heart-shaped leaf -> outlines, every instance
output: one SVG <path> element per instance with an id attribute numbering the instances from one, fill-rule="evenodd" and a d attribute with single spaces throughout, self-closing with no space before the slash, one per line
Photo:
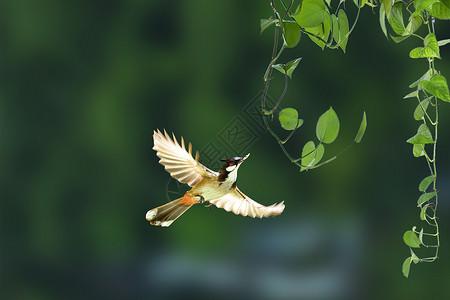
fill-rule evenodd
<path id="1" fill-rule="evenodd" d="M 414 112 L 414 119 L 416 120 L 420 120 L 423 118 L 426 111 L 430 102 L 429 101 L 428 97 L 427 99 L 425 99 L 418 104 Z"/>
<path id="2" fill-rule="evenodd" d="M 421 26 L 423 22 L 422 17 L 418 16 L 414 16 L 416 17 L 411 17 L 409 22 L 407 26 L 406 27 L 405 31 L 403 34 L 403 36 L 409 36 L 413 33 L 417 31 L 417 29 Z"/>
<path id="3" fill-rule="evenodd" d="M 422 11 L 429 7 L 431 5 L 440 0 L 415 0 L 414 2 L 414 6 L 416 10 L 411 16 L 412 17 L 420 15 Z"/>
<path id="4" fill-rule="evenodd" d="M 429 185 L 433 182 L 435 176 L 431 175 L 422 180 L 419 185 L 419 191 L 424 192 L 428 189 Z"/>
<path id="5" fill-rule="evenodd" d="M 274 24 L 278 22 L 278 20 L 274 19 L 261 19 L 260 22 L 260 32 L 261 34 L 269 27 Z"/>
<path id="6" fill-rule="evenodd" d="M 408 278 L 410 270 L 410 266 L 412 262 L 412 257 L 408 257 L 404 262 L 402 266 L 402 270 L 403 274 L 406 278 Z"/>
<path id="7" fill-rule="evenodd" d="M 282 22 L 283 34 L 284 42 L 288 48 L 290 48 L 294 47 L 299 43 L 301 34 L 301 29 L 299 25 L 296 22 L 292 21 L 284 21 Z"/>
<path id="8" fill-rule="evenodd" d="M 427 92 L 446 102 L 450 102 L 450 96 L 448 87 L 447 82 L 444 76 L 440 75 L 435 75 L 431 77 L 429 81 L 428 80 L 424 80 L 420 82 L 420 86 Z"/>
<path id="9" fill-rule="evenodd" d="M 308 141 L 304 146 L 302 150 L 302 156 L 301 163 L 302 165 L 300 171 L 306 170 L 310 168 L 315 166 L 322 158 L 324 154 L 324 148 L 323 144 L 319 144 L 316 149 L 314 142 L 312 141 Z"/>
<path id="10" fill-rule="evenodd" d="M 407 140 L 408 143 L 415 144 L 423 144 L 434 143 L 433 139 L 432 138 L 431 133 L 427 126 L 425 124 L 421 124 L 418 129 L 418 131 L 416 135 Z"/>
<path id="11" fill-rule="evenodd" d="M 282 128 L 286 130 L 293 130 L 300 127 L 303 123 L 303 119 L 298 119 L 298 113 L 296 109 L 292 108 L 286 108 L 282 110 L 281 110 L 279 114 L 279 120 Z"/>
<path id="12" fill-rule="evenodd" d="M 410 247 L 415 248 L 420 248 L 420 241 L 415 232 L 411 230 L 407 231 L 406 231 L 403 237 L 404 242 Z"/>
<path id="13" fill-rule="evenodd" d="M 326 143 L 331 143 L 337 138 L 339 131 L 340 123 L 337 115 L 331 106 L 329 110 L 328 110 L 320 116 L 316 126 L 316 135 L 319 141 Z"/>
<path id="14" fill-rule="evenodd" d="M 416 90 L 412 92 L 403 97 L 403 99 L 411 98 L 415 98 L 413 97 L 417 98 L 418 96 L 419 95 L 417 90 Z"/>
<path id="15" fill-rule="evenodd" d="M 433 33 L 430 33 L 425 37 L 424 42 L 424 47 L 418 47 L 411 50 L 410 54 L 409 54 L 411 58 L 440 58 L 439 47 L 436 37 Z"/>
<path id="16" fill-rule="evenodd" d="M 405 31 L 405 27 L 403 19 L 402 10 L 402 2 L 396 2 L 392 7 L 389 13 L 387 10 L 387 7 L 385 2 L 386 13 L 388 21 L 395 33 L 401 36 Z"/>
<path id="17" fill-rule="evenodd" d="M 424 144 L 414 144 L 413 147 L 413 153 L 414 157 L 418 157 L 423 156 L 425 155 Z"/>
<path id="18" fill-rule="evenodd" d="M 309 38 L 315 43 L 323 50 L 326 44 L 327 43 L 323 41 L 327 41 L 329 37 L 331 30 L 332 23 L 332 19 L 329 15 L 324 19 L 323 23 L 315 27 L 313 27 L 307 28 Z"/>
<path id="19" fill-rule="evenodd" d="M 295 59 L 285 64 L 276 64 L 271 67 L 279 71 L 283 74 L 285 74 L 291 78 L 294 71 L 298 65 L 298 64 L 302 58 L 301 57 L 296 59 Z"/>
<path id="20" fill-rule="evenodd" d="M 411 248 L 410 247 L 411 257 L 412 261 L 416 264 L 420 261 L 420 258 L 413 252 Z M 423 228 L 421 232 L 423 233 Z M 420 236 L 419 239 L 420 241 Z"/>
<path id="21" fill-rule="evenodd" d="M 328 10 L 323 0 L 305 0 L 298 6 L 297 13 L 293 16 L 296 22 L 302 27 L 306 28 L 315 27 L 321 24 L 325 19 L 329 15 Z"/>
<path id="22" fill-rule="evenodd" d="M 428 205 L 424 205 L 421 210 L 420 215 L 420 219 L 424 221 L 426 220 L 426 211 L 429 205 L 427 204 Z"/>
<path id="23" fill-rule="evenodd" d="M 426 8 L 426 11 L 432 16 L 439 19 L 444 20 L 449 20 L 450 18 L 450 0 L 438 0 L 437 2 Z"/>
<path id="24" fill-rule="evenodd" d="M 433 71 L 429 70 L 417 80 L 413 83 L 408 86 L 411 88 L 415 88 L 419 85 L 421 81 L 428 80 L 432 77 L 432 72 Z"/>
<path id="25" fill-rule="evenodd" d="M 419 197 L 417 207 L 419 207 L 424 203 L 428 201 L 437 195 L 437 193 L 435 190 L 434 192 L 426 193 L 423 194 Z"/>

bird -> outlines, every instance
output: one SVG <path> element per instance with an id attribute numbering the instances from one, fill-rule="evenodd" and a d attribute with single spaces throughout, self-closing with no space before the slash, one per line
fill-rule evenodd
<path id="1" fill-rule="evenodd" d="M 196 204 L 201 204 L 206 202 L 219 208 L 222 208 L 237 215 L 261 218 L 280 215 L 285 208 L 284 201 L 269 206 L 265 206 L 255 201 L 240 191 L 236 184 L 238 170 L 242 163 L 249 157 L 250 153 L 242 157 L 233 157 L 226 159 L 220 159 L 224 163 L 221 169 L 217 172 L 211 170 L 199 162 L 199 154 L 197 150 L 194 158 L 192 155 L 192 144 L 188 143 L 188 149 L 186 150 L 184 139 L 181 136 L 181 146 L 178 142 L 174 134 L 172 132 L 172 139 L 164 129 L 164 134 L 158 129 L 153 132 L 154 145 L 153 150 L 156 150 L 156 155 L 160 158 L 159 162 L 172 177 L 181 183 L 189 185 L 192 188 L 186 192 L 182 197 L 150 210 L 146 214 L 146 219 L 152 225 L 164 227 L 168 227 L 179 217 L 191 207 Z"/>

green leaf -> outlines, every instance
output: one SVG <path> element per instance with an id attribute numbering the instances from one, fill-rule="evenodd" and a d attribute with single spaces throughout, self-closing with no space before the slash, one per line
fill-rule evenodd
<path id="1" fill-rule="evenodd" d="M 319 144 L 316 149 L 314 142 L 312 141 L 308 141 L 304 146 L 302 152 L 301 166 L 300 171 L 307 170 L 312 167 L 313 167 L 323 158 L 324 152 L 324 148 L 323 144 Z"/>
<path id="2" fill-rule="evenodd" d="M 430 103 L 428 98 L 419 103 L 416 108 L 414 112 L 414 119 L 417 120 L 421 120 L 423 117 L 424 119 L 424 115 L 428 107 L 429 103 Z"/>
<path id="3" fill-rule="evenodd" d="M 450 96 L 448 87 L 447 82 L 444 76 L 440 75 L 435 75 L 431 77 L 429 81 L 427 80 L 423 80 L 420 82 L 420 86 L 427 92 L 446 102 L 450 102 Z"/>
<path id="4" fill-rule="evenodd" d="M 306 28 L 309 33 L 311 33 L 312 34 L 308 34 L 309 38 L 315 43 L 323 50 L 326 44 L 324 41 L 327 41 L 330 34 L 331 28 L 331 18 L 329 15 L 324 21 L 323 23 L 316 27 L 308 28 Z"/>
<path id="5" fill-rule="evenodd" d="M 440 58 L 439 48 L 437 40 L 434 34 L 430 33 L 425 37 L 424 42 L 424 47 L 418 47 L 411 50 L 409 56 L 412 58 L 431 58 L 435 57 L 436 58 Z"/>
<path id="6" fill-rule="evenodd" d="M 435 176 L 431 175 L 422 180 L 419 185 L 419 191 L 424 192 L 428 189 L 429 185 L 433 182 Z"/>
<path id="7" fill-rule="evenodd" d="M 425 47 L 429 47 L 437 56 L 435 57 L 440 58 L 439 49 L 439 45 L 437 41 L 436 37 L 434 33 L 430 33 L 425 37 L 424 41 L 424 45 Z"/>
<path id="8" fill-rule="evenodd" d="M 331 17 L 331 22 L 330 20 L 332 30 L 333 38 L 338 46 L 342 48 L 343 51 L 345 52 L 346 45 L 348 40 L 349 26 L 348 19 L 346 13 L 341 9 L 338 13 L 338 17 L 335 16 L 337 15 L 332 14 Z"/>
<path id="9" fill-rule="evenodd" d="M 393 5 L 393 1 L 391 0 L 381 0 L 381 1 L 383 4 L 385 10 L 386 16 L 389 16 Z"/>
<path id="10" fill-rule="evenodd" d="M 407 140 L 408 143 L 415 144 L 423 144 L 434 143 L 434 142 L 432 138 L 431 133 L 426 124 L 421 124 L 418 129 L 418 131 L 416 135 Z"/>
<path id="11" fill-rule="evenodd" d="M 404 232 L 404 234 L 403 239 L 406 245 L 413 248 L 420 248 L 420 241 L 415 232 L 411 230 Z"/>
<path id="12" fill-rule="evenodd" d="M 296 22 L 292 21 L 284 21 L 282 22 L 283 34 L 284 42 L 288 48 L 290 48 L 294 47 L 299 43 L 301 34 L 301 29 L 299 25 Z"/>
<path id="13" fill-rule="evenodd" d="M 414 144 L 413 147 L 413 153 L 414 157 L 418 157 L 423 156 L 425 155 L 424 144 Z"/>
<path id="14" fill-rule="evenodd" d="M 294 70 L 295 70 L 302 58 L 300 57 L 298 58 L 297 58 L 288 62 L 285 66 L 286 66 L 286 74 L 291 78 L 292 78 L 292 74 Z"/>
<path id="15" fill-rule="evenodd" d="M 449 42 L 450 44 L 450 39 L 444 39 L 446 40 L 442 40 L 438 41 L 438 45 L 439 47 L 447 45 Z"/>
<path id="16" fill-rule="evenodd" d="M 427 204 L 423 206 L 420 213 L 420 219 L 424 221 L 426 220 L 426 211 L 429 205 Z"/>
<path id="17" fill-rule="evenodd" d="M 283 74 L 287 74 L 286 71 L 285 64 L 275 64 L 277 65 L 272 65 L 272 69 L 273 68 L 279 71 Z"/>
<path id="18" fill-rule="evenodd" d="M 298 24 L 302 27 L 307 28 L 314 27 L 318 26 L 324 22 L 325 18 L 329 15 L 328 10 L 324 4 L 323 0 L 304 0 L 299 6 L 296 14 L 292 16 Z"/>
<path id="19" fill-rule="evenodd" d="M 418 91 L 416 90 L 412 92 L 403 97 L 403 99 L 418 97 Z"/>
<path id="20" fill-rule="evenodd" d="M 420 196 L 417 202 L 417 207 L 421 207 L 422 204 L 428 201 L 437 195 L 437 192 L 435 191 L 433 192 L 425 193 Z"/>
<path id="21" fill-rule="evenodd" d="M 339 24 L 338 19 L 336 16 L 336 15 L 332 14 L 331 17 L 332 21 L 331 22 L 332 28 L 333 38 L 337 44 L 338 43 L 340 42 L 339 28 Z"/>
<path id="22" fill-rule="evenodd" d="M 361 8 L 364 7 L 364 6 L 366 2 L 366 0 L 353 0 L 353 2 L 354 2 L 356 6 Z"/>
<path id="23" fill-rule="evenodd" d="M 278 20 L 274 19 L 261 19 L 260 22 L 260 32 L 261 34 L 269 27 L 274 24 L 278 22 Z"/>
<path id="24" fill-rule="evenodd" d="M 440 0 L 415 0 L 414 2 L 414 6 L 416 10 L 411 16 L 412 17 L 420 15 L 422 11 L 429 7 L 431 5 Z"/>
<path id="25" fill-rule="evenodd" d="M 283 74 L 285 74 L 291 78 L 294 71 L 298 65 L 298 64 L 302 58 L 301 57 L 296 59 L 295 59 L 285 64 L 276 64 L 271 67 L 279 71 Z"/>
<path id="26" fill-rule="evenodd" d="M 405 33 L 402 35 L 406 35 L 409 36 L 416 31 L 422 25 L 423 21 L 421 16 L 416 16 L 412 18 L 411 17 L 407 26 L 406 27 Z"/>
<path id="27" fill-rule="evenodd" d="M 316 126 L 316 135 L 319 141 L 326 143 L 332 143 L 336 139 L 339 132 L 339 128 L 340 126 L 338 117 L 334 110 L 333 110 L 331 106 L 329 110 L 328 110 L 320 116 Z"/>
<path id="28" fill-rule="evenodd" d="M 392 39 L 395 43 L 399 43 L 408 38 L 409 36 L 410 35 L 404 36 L 396 36 L 390 35 Z"/>
<path id="29" fill-rule="evenodd" d="M 416 264 L 420 261 L 420 258 L 413 252 L 411 248 L 410 247 L 411 257 L 412 261 Z"/>
<path id="30" fill-rule="evenodd" d="M 405 31 L 405 27 L 402 14 L 402 2 L 396 2 L 392 7 L 392 8 L 389 14 L 387 14 L 387 18 L 389 23 L 396 34 L 400 35 L 404 35 L 403 34 Z"/>
<path id="31" fill-rule="evenodd" d="M 364 135 L 367 125 L 367 123 L 366 114 L 364 110 L 363 117 L 363 118 L 361 122 L 360 127 L 354 140 L 356 143 L 360 143 L 361 140 Z"/>
<path id="32" fill-rule="evenodd" d="M 340 9 L 338 13 L 339 32 L 340 40 L 340 46 L 342 49 L 345 54 L 346 43 L 347 45 L 348 39 L 349 25 L 347 16 L 345 12 L 341 9 Z"/>
<path id="33" fill-rule="evenodd" d="M 402 266 L 402 270 L 403 274 L 406 278 L 408 278 L 410 270 L 410 266 L 412 262 L 412 257 L 408 257 L 404 262 Z"/>
<path id="34" fill-rule="evenodd" d="M 420 77 L 422 78 L 420 78 L 409 86 L 410 88 L 414 88 L 420 85 L 419 84 L 419 83 L 424 80 L 428 80 L 430 79 L 432 75 L 432 71 L 430 70 L 428 70 L 425 74 Z"/>
<path id="35" fill-rule="evenodd" d="M 450 0 L 440 0 L 435 3 L 431 5 L 431 7 L 426 8 L 426 11 L 430 13 L 433 17 L 444 20 L 449 20 L 450 18 Z"/>
<path id="36" fill-rule="evenodd" d="M 381 2 L 379 14 L 379 18 L 380 26 L 385 36 L 388 37 L 387 30 L 385 22 L 386 18 L 386 12 L 385 7 L 383 2 Z"/>
<path id="37" fill-rule="evenodd" d="M 423 233 L 424 231 L 422 227 L 419 233 L 419 239 L 421 244 L 423 244 Z M 412 251 L 411 247 L 410 250 Z"/>
<path id="38" fill-rule="evenodd" d="M 279 120 L 282 128 L 286 130 L 293 130 L 298 128 L 303 124 L 303 120 L 302 119 L 298 119 L 298 113 L 296 109 L 292 108 L 286 108 L 282 110 L 281 110 L 279 114 Z"/>

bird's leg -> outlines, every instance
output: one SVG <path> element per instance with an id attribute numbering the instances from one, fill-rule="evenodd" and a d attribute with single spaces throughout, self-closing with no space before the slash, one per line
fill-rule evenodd
<path id="1" fill-rule="evenodd" d="M 201 195 L 197 195 L 195 196 L 199 198 L 199 199 L 197 203 L 202 204 L 206 202 L 203 196 Z M 211 203 L 208 204 L 204 206 L 208 209 L 209 209 L 213 206 L 215 205 Z"/>
<path id="2" fill-rule="evenodd" d="M 197 200 L 198 205 L 199 204 L 202 204 L 206 202 L 203 196 L 201 195 L 197 195 L 195 196 L 199 198 L 199 200 Z M 210 203 L 204 206 L 209 210 L 210 209 L 211 209 L 212 206 L 214 206 L 214 204 Z"/>
<path id="3" fill-rule="evenodd" d="M 205 201 L 204 197 L 201 195 L 196 195 L 196 197 L 199 197 L 198 203 L 201 204 L 203 204 Z"/>
<path id="4" fill-rule="evenodd" d="M 205 209 L 206 207 L 208 210 L 212 209 L 210 208 L 214 206 L 214 204 L 210 202 L 209 204 L 205 205 Z"/>

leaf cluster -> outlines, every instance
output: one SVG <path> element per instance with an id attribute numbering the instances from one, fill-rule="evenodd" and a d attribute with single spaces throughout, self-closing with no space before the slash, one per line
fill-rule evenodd
<path id="1" fill-rule="evenodd" d="M 438 223 L 436 214 L 438 205 L 436 153 L 438 137 L 438 104 L 450 102 L 450 95 L 446 77 L 435 69 L 435 61 L 441 59 L 440 47 L 450 43 L 450 39 L 437 39 L 434 28 L 436 20 L 450 20 L 450 0 L 411 0 L 407 1 L 377 0 L 353 0 L 357 8 L 357 13 L 351 26 L 345 9 L 344 0 L 340 0 L 334 11 L 331 6 L 331 0 L 302 0 L 294 9 L 292 0 L 287 5 L 281 0 L 284 9 L 281 13 L 273 0 L 270 3 L 274 13 L 273 18 L 261 20 L 261 33 L 274 25 L 275 29 L 274 46 L 271 59 L 264 76 L 265 88 L 262 101 L 262 110 L 266 127 L 278 142 L 287 157 L 303 171 L 320 166 L 336 158 L 336 155 L 321 164 L 325 151 L 325 145 L 333 142 L 338 136 L 340 125 L 338 116 L 331 107 L 319 117 L 316 126 L 317 144 L 312 140 L 307 141 L 302 148 L 302 156 L 295 160 L 283 146 L 300 126 L 304 123 L 295 108 L 285 108 L 279 112 L 278 119 L 282 128 L 290 133 L 287 138 L 281 139 L 270 127 L 267 118 L 274 115 L 286 93 L 288 84 L 299 64 L 301 57 L 285 63 L 277 63 L 284 49 L 298 47 L 302 35 L 306 34 L 321 49 L 340 49 L 345 53 L 349 37 L 357 22 L 361 8 L 365 6 L 379 7 L 379 21 L 381 29 L 387 38 L 391 38 L 395 43 L 399 43 L 411 37 L 420 39 L 420 44 L 409 51 L 409 58 L 416 60 L 425 60 L 428 64 L 428 70 L 416 81 L 409 86 L 414 90 L 403 98 L 418 100 L 413 115 L 413 119 L 420 122 L 416 134 L 407 140 L 413 147 L 412 152 L 415 157 L 424 157 L 431 173 L 423 179 L 419 185 L 420 196 L 417 201 L 420 220 L 433 227 L 434 231 L 430 233 L 423 228 L 418 232 L 415 226 L 404 233 L 403 240 L 410 249 L 410 256 L 404 261 L 402 269 L 404 276 L 409 277 L 411 263 L 431 262 L 437 259 L 440 244 Z M 275 106 L 271 109 L 266 108 L 266 99 L 273 69 L 279 72 L 285 77 L 285 87 Z M 413 250 L 420 247 L 435 249 L 434 256 L 419 258 Z M 364 112 L 360 127 L 354 141 L 360 143 L 368 123 Z M 426 36 L 422 36 L 418 33 L 421 28 L 427 30 Z M 435 239 L 433 243 L 424 242 L 426 236 Z M 278 50 L 278 40 L 283 42 Z"/>
<path id="2" fill-rule="evenodd" d="M 416 226 L 404 233 L 403 240 L 410 249 L 410 256 L 405 259 L 402 267 L 402 271 L 405 277 L 409 276 L 410 268 L 412 263 L 427 262 L 435 261 L 438 257 L 438 251 L 440 246 L 439 227 L 437 220 L 438 193 L 436 189 L 437 174 L 436 157 L 436 149 L 438 138 L 438 102 L 450 102 L 450 96 L 446 78 L 435 69 L 435 60 L 441 59 L 440 48 L 450 42 L 448 39 L 438 41 L 434 31 L 435 19 L 450 20 L 450 0 L 416 0 L 408 2 L 380 0 L 380 25 L 386 37 L 391 37 L 394 42 L 398 43 L 410 37 L 415 37 L 421 39 L 421 45 L 412 49 L 409 53 L 409 57 L 413 59 L 425 59 L 428 64 L 428 70 L 417 80 L 408 86 L 414 90 L 403 98 L 408 99 L 416 99 L 417 103 L 412 117 L 419 123 L 416 134 L 407 140 L 413 147 L 412 152 L 414 157 L 424 157 L 431 173 L 419 183 L 419 191 L 422 192 L 417 201 L 420 220 L 425 222 L 434 229 L 431 233 L 424 230 L 417 231 Z M 434 255 L 429 257 L 419 258 L 413 250 L 420 247 L 436 249 Z M 418 29 L 425 25 L 428 32 L 424 37 L 417 34 Z M 427 244 L 424 240 L 425 235 L 435 241 Z M 388 34 L 386 19 L 392 30 L 394 34 Z M 405 23 L 403 12 L 409 12 L 409 17 Z"/>
<path id="3" fill-rule="evenodd" d="M 305 143 L 302 149 L 302 154 L 300 158 L 295 160 L 301 171 L 312 169 L 329 162 L 337 157 L 335 156 L 320 164 L 318 164 L 323 157 L 325 150 L 324 144 L 330 144 L 334 142 L 338 135 L 340 127 L 339 117 L 331 106 L 327 111 L 322 114 L 319 118 L 316 125 L 316 136 L 319 142 L 316 146 L 312 140 Z M 300 127 L 303 123 L 303 119 L 298 119 L 298 113 L 296 109 L 292 108 L 285 108 L 279 112 L 279 121 L 282 128 L 286 130 L 294 131 Z M 360 127 L 354 140 L 358 144 L 361 140 L 365 132 L 367 124 L 366 114 L 364 112 Z"/>
<path id="4" fill-rule="evenodd" d="M 294 158 L 289 154 L 284 145 L 298 128 L 302 127 L 303 121 L 295 108 L 285 108 L 279 112 L 278 119 L 282 128 L 290 132 L 285 139 L 281 139 L 272 129 L 267 119 L 268 115 L 273 118 L 273 114 L 277 110 L 287 91 L 289 80 L 292 80 L 293 73 L 297 68 L 302 58 L 298 58 L 285 63 L 276 63 L 285 49 L 297 47 L 300 43 L 301 35 L 305 34 L 322 49 L 326 47 L 332 49 L 341 49 L 345 52 L 349 35 L 351 31 L 346 12 L 339 8 L 341 1 L 335 13 L 331 12 L 331 1 L 315 0 L 302 0 L 292 13 L 293 0 L 287 6 L 282 2 L 285 9 L 284 13 L 280 12 L 273 1 L 270 2 L 274 12 L 274 18 L 261 20 L 261 33 L 275 25 L 275 41 L 272 59 L 264 76 L 266 86 L 262 101 L 262 109 L 266 126 L 268 130 L 277 141 L 287 157 L 303 171 L 318 167 L 335 159 L 336 155 L 321 163 L 325 150 L 325 144 L 330 144 L 337 138 L 340 127 L 339 119 L 332 106 L 318 118 L 316 128 L 317 146 L 314 141 L 310 140 L 305 143 L 302 149 L 302 154 L 300 158 Z M 285 76 L 285 87 L 278 100 L 271 109 L 267 109 L 265 101 L 271 76 L 272 70 L 276 70 Z M 364 135 L 367 124 L 367 119 L 364 111 L 360 127 L 353 142 L 359 143 Z M 277 51 L 277 36 L 281 32 L 282 47 Z M 361 3 L 354 1 L 358 8 L 358 17 L 360 8 L 364 6 L 365 2 Z M 353 28 L 356 23 L 356 19 Z"/>

